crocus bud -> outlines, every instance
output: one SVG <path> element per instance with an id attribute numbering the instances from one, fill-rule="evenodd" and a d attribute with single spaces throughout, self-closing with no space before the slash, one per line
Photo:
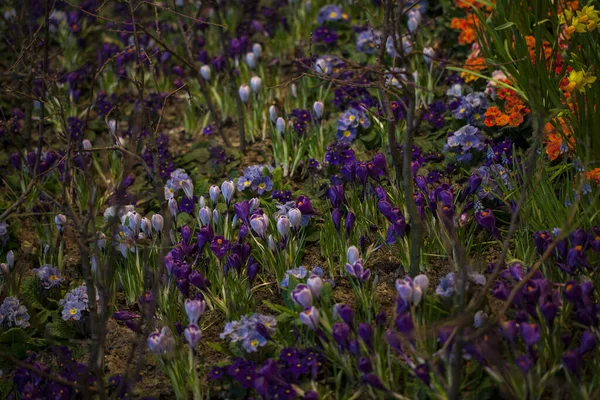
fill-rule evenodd
<path id="1" fill-rule="evenodd" d="M 222 183 L 221 188 L 221 192 L 222 192 L 226 202 L 228 206 L 229 205 L 233 197 L 233 195 L 235 191 L 235 186 L 232 180 L 227 180 Z"/>
<path id="2" fill-rule="evenodd" d="M 469 179 L 468 181 L 469 187 L 469 193 L 471 194 L 475 193 L 480 186 L 482 182 L 482 178 L 478 175 L 476 174 L 472 174 Z"/>
<path id="3" fill-rule="evenodd" d="M 260 206 L 260 200 L 257 198 L 251 198 L 248 204 L 250 213 L 252 212 Z"/>
<path id="4" fill-rule="evenodd" d="M 147 343 L 151 351 L 160 357 L 165 358 L 170 358 L 174 355 L 176 347 L 175 341 L 169 328 L 164 326 L 160 332 L 157 331 L 152 333 L 147 339 Z"/>
<path id="5" fill-rule="evenodd" d="M 177 202 L 175 198 L 171 198 L 168 202 L 168 207 L 170 211 L 173 218 L 176 218 L 178 210 L 178 206 Z"/>
<path id="6" fill-rule="evenodd" d="M 238 90 L 239 96 L 243 103 L 247 103 L 248 100 L 250 95 L 250 88 L 248 85 L 244 84 L 242 84 Z"/>
<path id="7" fill-rule="evenodd" d="M 402 40 L 402 45 L 404 54 L 407 55 L 412 52 L 412 44 L 411 40 L 407 37 L 405 35 Z"/>
<path id="8" fill-rule="evenodd" d="M 346 222 L 345 224 L 346 234 L 348 238 L 351 234 L 354 227 L 355 221 L 355 214 L 351 212 L 348 212 L 346 216 Z"/>
<path id="9" fill-rule="evenodd" d="M 319 313 L 317 309 L 313 306 L 300 313 L 300 320 L 303 324 L 308 326 L 309 327 L 314 330 L 317 330 L 319 323 Z"/>
<path id="10" fill-rule="evenodd" d="M 209 81 L 211 78 L 211 70 L 210 66 L 206 65 L 203 65 L 200 69 L 200 73 L 202 77 L 205 81 Z"/>
<path id="11" fill-rule="evenodd" d="M 257 76 L 253 76 L 250 81 L 250 85 L 254 93 L 259 93 L 262 87 L 262 80 L 261 78 Z"/>
<path id="12" fill-rule="evenodd" d="M 323 280 L 318 275 L 312 274 L 311 275 L 307 280 L 307 285 L 311 292 L 311 293 L 314 298 L 318 298 L 320 295 L 322 291 L 323 287 Z"/>
<path id="13" fill-rule="evenodd" d="M 285 131 L 285 121 L 282 117 L 278 117 L 276 123 L 276 128 L 279 133 L 283 134 Z"/>
<path id="14" fill-rule="evenodd" d="M 147 218 L 144 217 L 141 222 L 141 229 L 148 238 L 150 238 L 152 235 L 152 228 L 151 221 Z"/>
<path id="15" fill-rule="evenodd" d="M 200 196 L 199 201 L 198 200 L 199 207 L 200 209 L 205 207 L 206 205 L 206 201 L 204 197 L 205 196 Z"/>
<path id="16" fill-rule="evenodd" d="M 291 294 L 291 298 L 294 303 L 298 305 L 304 309 L 308 309 L 312 306 L 313 300 L 312 293 L 308 286 L 303 284 L 298 284 Z"/>
<path id="17" fill-rule="evenodd" d="M 262 46 L 258 43 L 254 43 L 252 47 L 252 51 L 258 60 L 259 57 L 260 58 L 262 51 Z"/>
<path id="18" fill-rule="evenodd" d="M 474 316 L 474 322 L 473 326 L 476 330 L 480 328 L 487 322 L 488 316 L 483 310 L 479 310 Z"/>
<path id="19" fill-rule="evenodd" d="M 338 232 L 340 231 L 341 220 L 342 216 L 341 210 L 339 208 L 335 208 L 332 212 L 331 218 L 332 216 L 332 221 L 335 227 Z"/>
<path id="20" fill-rule="evenodd" d="M 347 259 L 349 264 L 353 265 L 360 259 L 360 255 L 358 249 L 354 246 L 350 246 L 347 250 Z"/>
<path id="21" fill-rule="evenodd" d="M 277 223 L 277 229 L 282 238 L 285 239 L 290 231 L 291 225 L 288 217 L 284 215 L 281 215 L 278 220 Z"/>
<path id="22" fill-rule="evenodd" d="M 91 140 L 85 139 L 82 142 L 82 146 L 84 150 L 88 150 L 92 149 L 92 145 L 90 141 Z"/>
<path id="23" fill-rule="evenodd" d="M 67 221 L 67 217 L 66 216 L 62 214 L 57 214 L 59 215 L 56 215 L 54 220 L 58 231 L 61 235 L 64 231 L 64 227 Z"/>
<path id="24" fill-rule="evenodd" d="M 252 228 L 257 234 L 259 236 L 264 239 L 266 236 L 268 225 L 268 219 L 265 215 L 261 215 L 255 214 L 251 220 L 250 219 L 250 224 Z"/>
<path id="25" fill-rule="evenodd" d="M 296 229 L 300 226 L 302 217 L 302 214 L 300 210 L 296 208 L 293 208 L 288 211 L 288 216 L 291 226 Z"/>
<path id="26" fill-rule="evenodd" d="M 136 233 L 138 233 L 141 228 L 142 220 L 143 220 L 141 214 L 140 214 L 136 212 L 130 212 L 129 214 L 128 212 L 129 222 L 129 227 Z"/>
<path id="27" fill-rule="evenodd" d="M 192 349 L 196 348 L 201 337 L 201 331 L 197 324 L 190 324 L 184 331 L 184 336 Z"/>
<path id="28" fill-rule="evenodd" d="M 15 259 L 14 253 L 11 249 L 7 254 L 6 256 L 6 260 L 9 268 L 11 269 L 14 267 Z"/>
<path id="29" fill-rule="evenodd" d="M 190 199 L 192 199 L 194 194 L 194 186 L 192 181 L 190 180 L 192 179 L 187 179 L 182 182 L 182 188 L 184 192 L 185 195 Z"/>
<path id="30" fill-rule="evenodd" d="M 431 47 L 425 47 L 423 50 L 424 61 L 425 61 L 427 65 L 430 65 L 433 60 L 433 57 L 435 57 L 435 50 Z"/>
<path id="31" fill-rule="evenodd" d="M 268 240 L 268 246 L 270 251 L 273 252 L 277 249 L 277 247 L 272 235 L 269 235 Z"/>
<path id="32" fill-rule="evenodd" d="M 212 214 L 211 210 L 207 207 L 205 206 L 199 210 L 199 216 L 200 220 L 204 226 L 209 225 L 211 221 Z"/>
<path id="33" fill-rule="evenodd" d="M 322 118 L 324 110 L 324 106 L 323 102 L 319 101 L 316 101 L 313 105 L 313 109 L 315 113 L 316 118 L 320 120 Z"/>
<path id="34" fill-rule="evenodd" d="M 334 318 L 338 317 L 351 326 L 353 325 L 354 316 L 355 314 L 353 308 L 346 304 L 337 304 L 335 305 L 334 306 L 333 312 Z"/>
<path id="35" fill-rule="evenodd" d="M 154 214 L 152 217 L 152 226 L 154 230 L 158 233 L 162 231 L 164 226 L 164 220 L 161 214 Z"/>
<path id="36" fill-rule="evenodd" d="M 246 62 L 250 69 L 255 69 L 257 66 L 257 56 L 252 52 L 250 52 L 245 55 Z"/>
<path id="37" fill-rule="evenodd" d="M 96 241 L 96 246 L 102 250 L 104 250 L 104 249 L 106 245 L 106 236 L 104 233 L 100 232 L 98 232 L 98 237 Z"/>
<path id="38" fill-rule="evenodd" d="M 408 21 L 408 29 L 410 33 L 415 33 L 418 28 L 420 23 L 419 22 L 416 17 L 410 17 Z"/>
<path id="39" fill-rule="evenodd" d="M 291 93 L 294 98 L 297 98 L 297 88 L 295 84 L 296 83 L 292 83 L 291 88 Z"/>
<path id="40" fill-rule="evenodd" d="M 185 311 L 191 324 L 196 324 L 198 321 L 201 315 L 205 312 L 206 308 L 206 302 L 201 299 L 186 299 L 184 305 Z"/>
<path id="41" fill-rule="evenodd" d="M 278 117 L 278 113 L 277 109 L 275 105 L 271 105 L 269 108 L 269 115 L 271 120 L 274 124 Z"/>
<path id="42" fill-rule="evenodd" d="M 214 209 L 212 213 L 212 217 L 215 224 L 215 225 L 219 223 L 220 215 L 218 210 L 216 209 Z"/>
<path id="43" fill-rule="evenodd" d="M 423 274 L 419 274 L 421 275 L 416 276 L 413 281 L 414 286 L 418 287 L 423 291 L 421 292 L 426 293 L 427 290 L 429 285 L 429 280 L 427 276 Z"/>

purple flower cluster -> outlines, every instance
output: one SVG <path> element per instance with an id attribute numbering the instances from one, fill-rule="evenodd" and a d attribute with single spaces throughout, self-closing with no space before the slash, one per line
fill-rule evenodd
<path id="1" fill-rule="evenodd" d="M 376 31 L 372 29 L 368 29 L 359 33 L 357 37 L 356 44 L 356 48 L 359 53 L 374 54 L 377 48 L 381 42 L 382 34 L 380 31 Z"/>
<path id="2" fill-rule="evenodd" d="M 168 136 L 161 132 L 156 139 L 159 168 L 160 175 L 164 179 L 168 179 L 174 170 L 173 156 L 171 154 L 169 150 L 169 141 Z M 154 161 L 153 152 L 148 148 L 144 148 L 142 155 L 143 159 L 150 168 L 154 168 Z M 145 131 L 141 134 L 145 136 L 149 133 Z"/>
<path id="3" fill-rule="evenodd" d="M 586 232 L 583 228 L 578 228 L 571 232 L 568 237 L 557 242 L 555 236 L 546 231 L 541 231 L 535 232 L 533 237 L 535 246 L 540 255 L 544 254 L 550 245 L 556 242 L 553 254 L 556 265 L 562 270 L 570 274 L 575 274 L 579 269 L 584 268 L 590 270 L 594 270 L 599 267 L 591 265 L 586 254 L 587 250 L 592 250 L 595 254 L 600 254 L 600 228 L 594 225 L 590 232 Z"/>
<path id="4" fill-rule="evenodd" d="M 16 297 L 12 297 L 8 296 L 10 297 L 6 297 L 0 306 L 0 325 L 5 325 L 9 327 L 16 327 L 25 328 L 29 326 L 29 322 L 30 317 L 28 313 L 25 305 L 21 305 L 19 301 Z"/>
<path id="5" fill-rule="evenodd" d="M 66 321 L 73 320 L 77 321 L 81 319 L 83 313 L 88 311 L 88 297 L 86 285 L 82 285 L 75 288 L 66 294 L 65 298 L 60 300 L 59 304 L 63 307 L 62 315 L 62 319 Z"/>
<path id="6" fill-rule="evenodd" d="M 438 100 L 428 105 L 428 111 L 424 114 L 423 119 L 429 123 L 434 130 L 439 130 L 443 128 L 446 123 L 445 114 L 447 110 L 445 103 L 442 100 Z"/>
<path id="7" fill-rule="evenodd" d="M 311 123 L 312 117 L 310 111 L 304 109 L 300 109 L 294 108 L 291 112 L 289 116 L 290 121 L 295 132 L 300 135 L 304 135 L 308 132 L 310 121 Z"/>
<path id="8" fill-rule="evenodd" d="M 343 12 L 341 7 L 337 5 L 324 5 L 319 11 L 317 18 L 318 24 L 323 24 L 327 22 L 334 23 L 340 22 L 347 23 L 350 21 L 349 15 Z"/>
<path id="9" fill-rule="evenodd" d="M 455 118 L 461 120 L 466 120 L 469 125 L 480 125 L 484 118 L 484 114 L 488 107 L 488 103 L 483 92 L 475 92 L 467 95 L 459 97 L 451 103 L 450 108 Z"/>
<path id="10" fill-rule="evenodd" d="M 247 353 L 257 352 L 259 347 L 265 346 L 271 336 L 276 330 L 277 322 L 274 317 L 255 313 L 250 316 L 243 316 L 240 320 L 227 322 L 223 332 L 220 335 L 221 339 L 228 339 L 233 343 L 240 342 Z"/>
<path id="11" fill-rule="evenodd" d="M 80 393 L 76 387 L 64 385 L 36 373 L 35 371 L 41 371 L 47 374 L 59 377 L 66 381 L 76 384 L 79 382 L 85 382 L 89 385 L 93 385 L 95 381 L 93 374 L 89 372 L 86 365 L 75 361 L 71 352 L 66 346 L 52 347 L 52 353 L 53 357 L 52 364 L 60 366 L 60 370 L 54 371 L 40 361 L 37 361 L 37 356 L 34 352 L 24 361 L 35 369 L 21 367 L 15 369 L 13 376 L 13 381 L 16 387 L 16 391 L 21 399 L 47 399 L 66 400 L 80 398 Z M 118 393 L 118 398 L 126 397 L 124 392 Z"/>
<path id="12" fill-rule="evenodd" d="M 336 141 L 327 146 L 327 151 L 325 157 L 325 162 L 335 166 L 342 166 L 351 163 L 356 160 L 354 151 L 349 144 L 343 141 Z"/>
<path id="13" fill-rule="evenodd" d="M 209 381 L 221 381 L 228 379 L 246 389 L 253 389 L 256 393 L 264 398 L 283 399 L 295 399 L 298 395 L 294 386 L 298 386 L 305 381 L 311 379 L 315 381 L 325 361 L 324 355 L 316 350 L 310 349 L 283 348 L 277 360 L 267 359 L 262 365 L 257 365 L 249 361 L 239 358 L 235 359 L 232 364 L 222 367 L 213 367 L 209 374 Z M 317 397 L 307 397 L 314 392 L 305 392 L 305 398 L 319 398 Z"/>
<path id="14" fill-rule="evenodd" d="M 472 160 L 474 151 L 481 152 L 485 147 L 485 138 L 478 128 L 470 125 L 466 125 L 455 132 L 449 134 L 446 145 L 444 147 L 444 152 L 455 154 L 457 162 L 466 163 Z"/>
<path id="15" fill-rule="evenodd" d="M 349 108 L 341 115 L 337 122 L 337 140 L 339 141 L 352 142 L 357 136 L 359 127 L 365 130 L 371 126 L 370 121 L 363 108 Z"/>
<path id="16" fill-rule="evenodd" d="M 61 277 L 61 273 L 59 269 L 48 264 L 36 269 L 34 269 L 31 271 L 37 274 L 37 278 L 40 284 L 41 288 L 45 290 L 49 290 L 60 285 L 65 279 Z"/>
<path id="17" fill-rule="evenodd" d="M 267 165 L 254 165 L 246 168 L 243 175 L 239 178 L 238 178 L 236 186 L 238 191 L 242 192 L 248 189 L 260 195 L 266 192 L 271 191 L 273 187 L 273 183 L 269 175 L 272 172 L 273 168 Z"/>
<path id="18" fill-rule="evenodd" d="M 316 43 L 322 43 L 326 45 L 330 46 L 334 45 L 339 37 L 336 30 L 325 25 L 323 25 L 316 28 L 313 33 L 313 41 Z"/>

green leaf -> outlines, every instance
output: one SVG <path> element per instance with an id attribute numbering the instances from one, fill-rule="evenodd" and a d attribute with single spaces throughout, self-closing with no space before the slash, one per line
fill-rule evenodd
<path id="1" fill-rule="evenodd" d="M 207 346 L 218 352 L 222 354 L 230 355 L 230 354 L 229 350 L 222 345 L 222 344 L 214 342 L 209 342 L 208 341 Z"/>
<path id="2" fill-rule="evenodd" d="M 179 213 L 177 216 L 177 225 L 180 226 L 188 225 L 192 223 L 193 221 L 193 219 L 190 214 L 186 213 Z"/>
<path id="3" fill-rule="evenodd" d="M 21 343 L 25 343 L 28 337 L 27 333 L 21 328 L 17 327 L 13 327 L 4 332 L 0 336 L 0 343 L 12 344 Z"/>
<path id="4" fill-rule="evenodd" d="M 55 321 L 47 324 L 46 326 L 45 335 L 50 338 L 63 339 L 67 339 L 71 338 L 76 334 L 73 328 L 68 322 L 64 321 L 58 316 Z"/>
<path id="5" fill-rule="evenodd" d="M 41 296 L 41 292 L 39 284 L 35 277 L 24 281 L 22 287 L 22 295 L 25 303 L 29 305 L 30 307 L 38 309 L 44 308 L 40 301 Z"/>
<path id="6" fill-rule="evenodd" d="M 368 150 L 372 150 L 380 147 L 382 142 L 381 136 L 377 130 L 373 129 L 371 132 L 366 135 L 362 135 L 359 137 L 360 139 Z"/>
<path id="7" fill-rule="evenodd" d="M 510 22 L 506 22 L 506 23 L 496 27 L 495 29 L 498 31 L 499 30 L 503 30 L 508 28 L 514 25 L 516 23 L 508 21 Z"/>

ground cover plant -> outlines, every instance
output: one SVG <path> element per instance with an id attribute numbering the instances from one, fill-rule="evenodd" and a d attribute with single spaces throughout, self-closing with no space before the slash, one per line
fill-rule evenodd
<path id="1" fill-rule="evenodd" d="M 340 0 L 336 2 L 279 0 L 202 1 L 106 0 L 29 0 L 0 2 L 0 92 L 0 398 L 19 399 L 497 399 L 600 398 L 598 269 L 600 265 L 599 187 L 600 183 L 600 85 L 597 81 L 600 4 L 595 0 Z"/>

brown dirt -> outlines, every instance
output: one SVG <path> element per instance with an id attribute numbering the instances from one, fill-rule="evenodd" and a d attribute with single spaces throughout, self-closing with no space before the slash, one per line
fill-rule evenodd
<path id="1" fill-rule="evenodd" d="M 139 342 L 140 346 L 136 349 L 132 361 L 130 358 L 133 344 L 140 339 L 128 328 L 111 319 L 109 319 L 107 328 L 105 366 L 108 375 L 119 374 L 124 374 L 129 368 L 129 373 L 132 375 L 139 363 L 139 372 L 140 380 L 136 382 L 133 392 L 135 397 L 149 396 L 153 396 L 160 399 L 166 399 L 174 397 L 170 382 L 168 378 L 157 364 L 154 356 L 149 350 L 144 339 Z"/>

